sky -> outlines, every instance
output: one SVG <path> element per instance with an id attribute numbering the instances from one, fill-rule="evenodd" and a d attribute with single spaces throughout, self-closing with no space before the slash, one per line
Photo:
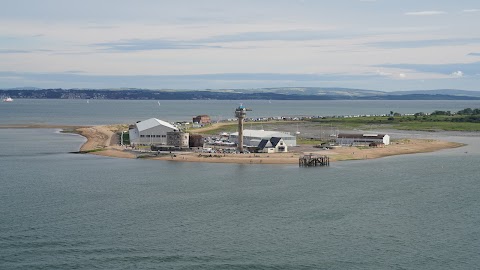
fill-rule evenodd
<path id="1" fill-rule="evenodd" d="M 227 89 L 281 87 L 339 87 L 387 91 L 441 89 L 480 90 L 480 0 L 403 0 L 203 0 L 41 0 L 0 0 L 0 88 L 27 87 L 54 88 L 138 88 L 161 89 Z"/>

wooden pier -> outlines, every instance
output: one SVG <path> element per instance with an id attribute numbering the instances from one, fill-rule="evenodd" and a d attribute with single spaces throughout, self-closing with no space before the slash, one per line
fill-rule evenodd
<path id="1" fill-rule="evenodd" d="M 329 166 L 330 161 L 328 156 L 318 156 L 311 154 L 307 155 L 305 155 L 299 158 L 299 166 L 302 167 L 308 167 L 325 166 Z"/>

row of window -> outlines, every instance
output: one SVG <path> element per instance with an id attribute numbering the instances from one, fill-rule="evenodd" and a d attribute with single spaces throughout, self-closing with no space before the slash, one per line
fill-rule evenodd
<path id="1" fill-rule="evenodd" d="M 166 138 L 166 135 L 140 135 L 141 138 L 146 138 L 144 137 L 149 138 L 156 138 L 154 137 L 159 138 Z"/>

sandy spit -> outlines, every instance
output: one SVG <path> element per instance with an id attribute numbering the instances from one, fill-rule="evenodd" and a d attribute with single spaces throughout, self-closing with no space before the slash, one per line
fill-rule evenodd
<path id="1" fill-rule="evenodd" d="M 125 130 L 125 125 L 109 125 L 105 126 L 97 126 L 85 127 L 77 128 L 75 131 L 79 134 L 85 137 L 88 140 L 80 147 L 80 152 L 83 152 L 97 155 L 121 158 L 135 158 L 138 156 L 136 154 L 126 150 L 124 147 L 118 144 L 118 139 L 114 135 L 120 131 Z"/>
<path id="2" fill-rule="evenodd" d="M 310 146 L 290 147 L 289 153 L 265 154 L 261 153 L 257 154 L 215 154 L 184 152 L 178 152 L 171 155 L 163 155 L 155 157 L 149 157 L 149 159 L 184 162 L 236 163 L 243 164 L 298 164 L 298 158 L 305 154 L 325 155 L 330 157 L 330 161 L 356 160 L 365 159 L 372 159 L 396 155 L 410 154 L 432 152 L 444 149 L 453 148 L 464 146 L 464 144 L 439 140 L 423 139 L 402 139 L 384 147 L 376 148 L 344 147 L 328 150 L 323 150 Z M 119 145 L 117 136 L 113 136 L 118 132 L 129 128 L 125 125 L 111 125 L 80 127 L 76 126 L 54 125 L 2 125 L 0 128 L 58 128 L 80 134 L 88 140 L 81 146 L 80 152 L 104 156 L 122 158 L 135 158 L 145 155 L 145 153 L 136 152 Z"/>

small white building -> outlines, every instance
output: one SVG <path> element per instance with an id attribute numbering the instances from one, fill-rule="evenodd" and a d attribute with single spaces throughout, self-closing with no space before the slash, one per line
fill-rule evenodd
<path id="1" fill-rule="evenodd" d="M 261 140 L 258 146 L 258 150 L 259 152 L 268 153 L 281 153 L 288 152 L 288 146 L 284 143 L 283 139 L 277 137 L 273 137 L 268 140 L 266 139 Z"/>
<path id="2" fill-rule="evenodd" d="M 277 131 L 253 130 L 245 129 L 243 132 L 244 144 L 248 146 L 258 146 L 261 141 L 265 139 L 265 140 L 269 140 L 273 137 L 277 137 L 282 139 L 284 141 L 285 145 L 289 147 L 297 145 L 296 137 L 289 133 Z M 230 134 L 229 140 L 232 142 L 238 143 L 238 132 Z"/>
<path id="3" fill-rule="evenodd" d="M 179 131 L 179 129 L 171 124 L 162 120 L 151 118 L 137 123 L 129 130 L 130 142 L 131 144 L 152 145 L 167 145 L 167 132 Z"/>
<path id="4" fill-rule="evenodd" d="M 386 134 L 355 134 L 339 133 L 336 139 L 336 143 L 340 145 L 369 145 L 372 143 L 378 144 L 389 145 L 390 143 L 390 136 Z"/>

